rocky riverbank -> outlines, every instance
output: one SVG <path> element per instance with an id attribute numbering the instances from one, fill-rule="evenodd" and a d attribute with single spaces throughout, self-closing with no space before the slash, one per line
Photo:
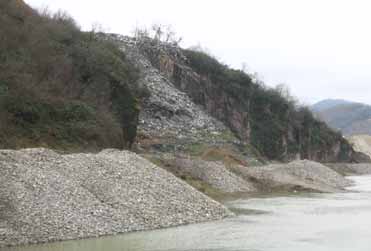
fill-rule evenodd
<path id="1" fill-rule="evenodd" d="M 19 151 L 5 150 L 0 150 L 0 246 L 36 243 L 92 237 L 175 226 L 185 224 L 221 219 L 231 214 L 225 207 L 204 195 L 171 174 L 133 153 L 127 151 L 107 150 L 103 151 L 98 154 L 81 154 L 61 155 L 53 151 L 45 149 L 27 149 Z"/>
<path id="2" fill-rule="evenodd" d="M 103 236 L 135 231 L 148 230 L 221 219 L 233 215 L 227 208 L 195 189 L 201 189 L 195 185 L 195 180 L 202 186 L 207 185 L 221 194 L 232 193 L 250 193 L 292 191 L 340 192 L 353 183 L 342 175 L 349 174 L 371 174 L 371 166 L 364 164 L 355 165 L 347 164 L 337 164 L 330 167 L 311 161 L 296 161 L 286 164 L 272 164 L 264 166 L 250 166 L 235 164 L 227 164 L 222 161 L 208 161 L 198 158 L 184 157 L 168 158 L 163 169 L 132 152 L 108 149 L 96 154 L 59 154 L 53 150 L 42 149 L 0 150 L 0 246 L 16 245 Z"/>
<path id="3" fill-rule="evenodd" d="M 274 164 L 258 167 L 254 167 L 234 166 L 233 171 L 245 179 L 253 183 L 258 190 L 262 192 L 279 192 L 283 191 L 285 192 L 300 191 L 323 192 L 340 192 L 353 183 L 344 177 L 344 176 L 330 168 L 320 163 L 306 160 L 302 160 L 300 161 L 296 161 L 286 164 Z"/>
<path id="4" fill-rule="evenodd" d="M 330 164 L 325 164 L 334 170 L 335 171 L 345 176 L 352 176 L 367 175 L 371 175 L 371 164 L 369 163 L 362 163 L 356 164 L 344 163 Z"/>

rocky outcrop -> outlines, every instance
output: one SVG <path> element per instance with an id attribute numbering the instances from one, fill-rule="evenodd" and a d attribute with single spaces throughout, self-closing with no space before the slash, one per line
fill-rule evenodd
<path id="1" fill-rule="evenodd" d="M 144 86 L 148 89 L 149 95 L 144 100 L 142 104 L 142 110 L 140 116 L 140 130 L 147 135 L 163 137 L 191 138 L 198 134 L 205 133 L 209 134 L 221 132 L 227 128 L 219 121 L 209 115 L 192 101 L 187 94 L 177 89 L 170 80 L 161 75 L 160 71 L 153 66 L 147 58 L 142 55 L 136 47 L 131 47 L 130 43 L 123 47 L 128 56 L 136 65 L 141 71 L 140 84 Z"/>
<path id="2" fill-rule="evenodd" d="M 172 45 L 160 43 L 154 43 L 150 41 L 142 41 L 138 46 L 141 53 L 148 59 L 152 66 L 158 69 L 159 73 L 167 79 L 178 89 L 186 94 L 192 102 L 202 107 L 208 114 L 222 122 L 231 130 L 238 135 L 243 142 L 248 142 L 250 134 L 249 127 L 250 129 L 248 111 L 244 105 L 239 100 L 235 99 L 221 86 L 217 86 L 206 76 L 200 75 L 193 69 L 186 64 L 190 61 L 180 48 Z M 246 93 L 246 100 L 248 103 L 249 97 L 249 92 L 241 89 L 241 93 Z"/>
<path id="3" fill-rule="evenodd" d="M 243 144 L 252 146 L 268 159 L 289 160 L 299 158 L 325 162 L 354 161 L 354 150 L 342 136 L 314 118 L 308 109 L 297 109 L 294 104 L 279 92 L 265 87 L 257 83 L 248 75 L 240 71 L 231 69 L 221 64 L 215 59 L 201 52 L 187 50 L 168 44 L 148 39 L 136 40 L 125 37 L 114 36 L 115 39 L 121 43 L 126 52 L 135 51 L 133 59 L 138 59 L 138 55 L 141 55 L 142 67 L 149 77 L 146 81 L 150 91 L 150 97 L 144 105 L 146 111 L 142 118 L 158 128 L 162 128 L 158 123 L 168 122 L 172 121 L 172 117 L 177 118 L 176 114 L 190 114 L 177 108 L 173 109 L 169 97 L 174 97 L 180 103 L 180 107 L 187 107 L 182 100 L 195 104 L 202 113 L 214 118 L 223 123 L 234 135 Z M 183 126 L 190 123 L 186 128 L 197 128 L 188 120 L 178 120 Z M 200 116 L 195 110 L 191 111 L 195 116 L 187 116 L 193 121 L 199 121 Z M 187 98 L 180 98 L 172 93 L 183 93 Z M 162 133 L 167 133 L 171 127 L 166 127 L 165 129 L 161 129 Z M 201 123 L 207 127 L 215 123 Z M 201 137 L 201 142 L 209 137 Z M 144 124 L 142 128 L 150 128 Z M 167 87 L 171 86 L 171 90 Z"/>
<path id="4" fill-rule="evenodd" d="M 288 164 L 275 164 L 258 167 L 250 167 L 236 166 L 233 168 L 234 172 L 240 175 L 247 180 L 254 183 L 259 190 L 268 192 L 291 191 L 305 191 L 328 192 L 336 192 L 344 190 L 344 188 L 352 184 L 352 182 L 346 179 L 341 175 L 328 167 L 316 162 L 304 160 L 302 161 L 295 161 Z"/>
<path id="5" fill-rule="evenodd" d="M 105 34 L 102 38 L 115 41 L 119 44 L 129 60 L 140 70 L 139 83 L 138 85 L 147 89 L 147 92 L 141 100 L 141 111 L 139 117 L 137 144 L 137 150 L 142 153 L 177 153 L 182 152 L 187 154 L 192 153 L 202 154 L 210 146 L 232 147 L 240 154 L 245 155 L 250 159 L 256 157 L 250 153 L 240 152 L 237 148 L 246 146 L 235 135 L 228 126 L 211 113 L 200 104 L 196 104 L 190 95 L 181 89 L 174 83 L 173 78 L 168 77 L 162 70 L 157 67 L 145 51 L 145 47 L 141 46 L 135 39 L 123 36 L 112 34 Z M 186 59 L 178 47 L 168 45 L 166 49 L 171 51 L 181 61 Z M 162 45 L 150 39 L 146 41 L 161 50 Z M 164 58 L 160 64 L 165 64 L 170 63 Z M 195 88 L 195 92 L 200 90 Z"/>
<path id="6" fill-rule="evenodd" d="M 171 174 L 131 152 L 114 150 L 105 150 L 97 154 L 83 154 L 61 155 L 53 151 L 44 149 L 27 149 L 18 151 L 0 150 L 0 246 L 33 243 L 82 238 L 175 226 L 185 224 L 220 219 L 230 214 L 225 207 L 205 196 Z"/>

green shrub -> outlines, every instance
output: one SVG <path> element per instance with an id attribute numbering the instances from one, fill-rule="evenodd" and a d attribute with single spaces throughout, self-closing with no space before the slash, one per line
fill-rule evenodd
<path id="1" fill-rule="evenodd" d="M 294 156 L 299 153 L 304 158 L 313 158 L 307 154 L 324 154 L 334 146 L 340 142 L 342 149 L 342 159 L 346 159 L 346 155 L 352 149 L 347 142 L 343 140 L 342 135 L 329 128 L 326 124 L 315 119 L 309 109 L 302 107 L 298 107 L 288 93 L 287 94 L 281 93 L 279 89 L 273 89 L 265 87 L 264 84 L 253 82 L 250 76 L 243 72 L 238 70 L 234 70 L 218 62 L 215 58 L 210 56 L 203 52 L 190 50 L 183 50 L 188 60 L 188 65 L 195 71 L 203 77 L 200 81 L 210 81 L 215 87 L 209 95 L 215 95 L 216 92 L 222 92 L 222 96 L 227 95 L 230 100 L 234 100 L 234 104 L 238 105 L 240 109 L 246 111 L 249 117 L 250 133 L 250 143 L 261 153 L 270 159 L 284 160 Z M 229 124 L 230 120 L 231 112 L 224 117 L 224 122 L 233 129 L 233 125 Z M 203 105 L 202 100 L 196 100 Z M 236 136 L 241 136 L 238 131 Z M 230 109 L 236 109 L 235 106 Z"/>
<path id="2" fill-rule="evenodd" d="M 21 1 L 0 1 L 0 112 L 1 124 L 7 126 L 0 126 L 0 138 L 8 138 L 0 141 L 0 147 L 36 146 L 42 144 L 51 145 L 56 148 L 81 147 L 85 148 L 85 143 L 98 147 L 121 147 L 133 143 L 136 133 L 137 118 L 139 111 L 136 90 L 138 71 L 126 58 L 124 53 L 115 43 L 100 39 L 98 35 L 93 32 L 82 32 L 73 19 L 63 12 L 38 14 Z"/>
<path id="3" fill-rule="evenodd" d="M 79 102 L 81 101 L 78 101 L 74 102 L 68 103 L 61 107 L 62 108 L 57 108 L 55 112 L 56 120 L 72 122 L 81 121 L 89 121 L 95 119 L 96 113 L 95 109 L 85 103 Z"/>
<path id="4" fill-rule="evenodd" d="M 8 85 L 4 82 L 0 82 L 0 97 L 6 96 L 8 93 L 9 89 Z"/>

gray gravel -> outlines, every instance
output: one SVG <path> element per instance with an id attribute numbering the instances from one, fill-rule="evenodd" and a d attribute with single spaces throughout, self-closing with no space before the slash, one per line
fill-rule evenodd
<path id="1" fill-rule="evenodd" d="M 343 175 L 347 175 L 345 176 L 352 175 L 371 175 L 371 164 L 366 163 L 356 164 L 338 163 L 334 163 L 336 164 L 330 163 L 332 164 L 325 164 L 335 171 Z"/>
<path id="2" fill-rule="evenodd" d="M 171 174 L 133 153 L 127 151 L 105 150 L 98 154 L 82 154 L 60 155 L 50 150 L 42 149 L 27 149 L 18 151 L 0 150 L 0 246 L 33 243 L 101 236 L 134 231 L 146 230 L 219 219 L 231 214 L 225 207 L 205 196 Z"/>
<path id="3" fill-rule="evenodd" d="M 221 162 L 206 161 L 199 159 L 181 158 L 177 158 L 174 162 L 174 168 L 176 168 L 178 172 L 184 174 L 189 175 L 194 178 L 199 179 L 210 185 L 212 187 L 224 193 L 249 192 L 255 191 L 255 187 L 251 184 L 242 178 L 238 176 L 232 172 Z"/>
<path id="4" fill-rule="evenodd" d="M 343 176 L 326 166 L 316 162 L 305 160 L 295 161 L 288 164 L 275 164 L 258 167 L 246 167 L 240 166 L 234 167 L 234 171 L 246 179 L 255 182 L 257 187 L 262 191 L 277 192 L 281 190 L 288 191 L 304 191 L 331 192 L 338 192 L 344 190 L 345 187 L 351 185 L 351 181 L 343 177 Z"/>
<path id="5" fill-rule="evenodd" d="M 128 37 L 118 35 L 112 38 L 119 41 L 122 48 L 128 57 L 141 71 L 139 85 L 145 86 L 148 90 L 150 95 L 143 104 L 139 119 L 139 130 L 143 133 L 154 136 L 169 136 L 177 138 L 188 138 L 201 135 L 200 133 L 219 134 L 228 129 L 221 122 L 209 115 L 199 106 L 195 104 L 187 94 L 177 89 L 171 81 L 167 77 L 162 75 L 159 70 L 154 67 L 148 59 L 133 43 L 132 39 Z M 173 48 L 179 50 L 179 48 Z"/>

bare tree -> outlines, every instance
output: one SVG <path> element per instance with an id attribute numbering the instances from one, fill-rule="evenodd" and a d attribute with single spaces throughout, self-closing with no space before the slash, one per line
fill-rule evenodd
<path id="1" fill-rule="evenodd" d="M 249 70 L 248 71 L 248 66 L 246 62 L 243 62 L 241 65 L 241 71 L 248 74 Z"/>
<path id="2" fill-rule="evenodd" d="M 153 34 L 153 39 L 157 40 L 158 41 L 162 41 L 162 38 L 164 34 L 164 26 L 160 24 L 153 24 L 151 28 L 151 30 Z"/>
<path id="3" fill-rule="evenodd" d="M 135 44 L 136 44 L 141 41 L 142 41 L 147 38 L 150 38 L 150 35 L 148 30 L 147 27 L 141 27 L 137 24 L 132 32 L 135 40 Z"/>
<path id="4" fill-rule="evenodd" d="M 91 31 L 91 32 L 96 33 L 108 33 L 109 30 L 100 23 L 99 22 L 95 22 L 92 24 Z"/>
<path id="5" fill-rule="evenodd" d="M 276 85 L 275 89 L 280 95 L 288 101 L 295 107 L 297 107 L 299 103 L 297 99 L 292 95 L 290 89 L 288 85 L 284 83 L 283 83 Z"/>
<path id="6" fill-rule="evenodd" d="M 142 27 L 136 26 L 136 27 L 133 32 L 134 36 L 137 41 L 140 41 L 146 38 L 150 38 L 158 42 L 162 42 L 171 44 L 176 46 L 180 44 L 182 40 L 182 38 L 178 36 L 174 30 L 171 25 L 155 24 L 153 24 L 149 29 L 146 27 Z"/>

